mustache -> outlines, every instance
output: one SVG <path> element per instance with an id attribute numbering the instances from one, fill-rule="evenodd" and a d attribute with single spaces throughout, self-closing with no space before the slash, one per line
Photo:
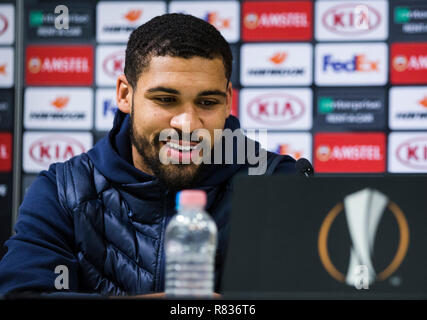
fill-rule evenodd
<path id="1" fill-rule="evenodd" d="M 154 137 L 153 139 L 155 144 L 160 145 L 160 142 L 164 142 L 170 140 L 181 140 L 191 142 L 201 142 L 204 140 L 204 136 L 202 133 L 203 131 L 198 129 L 191 131 L 193 132 L 187 133 L 189 132 L 184 133 L 182 130 L 176 129 L 163 129 L 162 131 L 157 133 Z"/>

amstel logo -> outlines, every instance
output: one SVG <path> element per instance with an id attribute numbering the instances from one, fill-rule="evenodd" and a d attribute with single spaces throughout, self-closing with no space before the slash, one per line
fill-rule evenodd
<path id="1" fill-rule="evenodd" d="M 409 244 L 409 226 L 404 214 L 397 204 L 392 201 L 385 195 L 377 190 L 367 188 L 346 196 L 343 201 L 335 205 L 326 216 L 321 226 L 318 237 L 318 251 L 321 262 L 323 266 L 330 276 L 340 282 L 353 286 L 357 280 L 359 267 L 364 265 L 369 273 L 369 283 L 385 280 L 393 274 L 399 267 L 405 258 Z M 382 215 L 390 213 L 392 214 L 397 223 L 399 231 L 399 240 L 396 252 L 388 265 L 382 270 L 377 272 L 372 261 L 375 237 Z M 336 268 L 331 258 L 328 248 L 328 239 L 331 227 L 339 214 L 345 214 L 352 245 L 350 252 L 350 257 L 346 274 Z"/>
<path id="2" fill-rule="evenodd" d="M 245 16 L 244 20 L 244 24 L 247 28 L 252 30 L 253 29 L 257 28 L 258 23 L 258 19 L 259 19 L 257 14 L 253 13 L 249 13 Z"/>
<path id="3" fill-rule="evenodd" d="M 36 74 L 34 73 L 39 73 L 41 69 L 42 63 L 40 58 L 38 57 L 33 57 L 29 59 L 28 64 L 28 69 L 31 73 Z"/>
<path id="4" fill-rule="evenodd" d="M 393 66 L 396 71 L 402 72 L 406 70 L 408 65 L 408 60 L 406 57 L 406 56 L 401 55 L 397 55 L 393 60 Z"/>
<path id="5" fill-rule="evenodd" d="M 323 162 L 328 161 L 331 156 L 331 148 L 327 145 L 320 145 L 317 149 L 316 154 L 318 160 L 323 161 Z"/>

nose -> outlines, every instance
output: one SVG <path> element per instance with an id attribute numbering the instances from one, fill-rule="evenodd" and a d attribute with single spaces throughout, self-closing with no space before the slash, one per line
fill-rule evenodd
<path id="1" fill-rule="evenodd" d="M 170 126 L 175 129 L 180 130 L 184 133 L 191 134 L 195 130 L 203 128 L 203 123 L 201 118 L 200 118 L 195 106 L 189 104 L 189 105 L 185 106 L 179 110 L 177 114 L 173 116 L 170 122 Z"/>

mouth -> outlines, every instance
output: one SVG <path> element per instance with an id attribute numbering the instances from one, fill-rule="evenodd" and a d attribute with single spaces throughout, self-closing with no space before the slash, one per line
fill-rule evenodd
<path id="1" fill-rule="evenodd" d="M 181 140 L 170 140 L 162 143 L 167 147 L 167 156 L 171 159 L 176 163 L 190 164 L 191 161 L 199 157 L 200 157 L 201 143 L 190 141 L 192 142 Z"/>
<path id="2" fill-rule="evenodd" d="M 182 140 L 178 140 L 180 141 L 168 141 L 164 143 L 171 149 L 182 152 L 191 152 L 191 151 L 199 149 L 199 143 L 195 142 L 191 142 L 189 143 Z"/>

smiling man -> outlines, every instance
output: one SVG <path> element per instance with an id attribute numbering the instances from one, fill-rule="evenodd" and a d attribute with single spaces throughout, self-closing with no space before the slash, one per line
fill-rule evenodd
<path id="1" fill-rule="evenodd" d="M 224 129 L 234 132 L 239 129 L 239 121 L 230 115 L 232 92 L 230 77 L 232 70 L 232 56 L 228 44 L 214 27 L 200 19 L 184 14 L 168 14 L 154 18 L 131 33 L 127 46 L 125 72 L 117 81 L 117 103 L 119 108 L 111 131 L 90 150 L 65 162 L 51 165 L 48 171 L 42 171 L 25 196 L 15 228 L 16 234 L 6 242 L 8 252 L 0 263 L 0 293 L 35 292 L 81 292 L 105 295 L 134 295 L 164 291 L 164 236 L 166 225 L 174 214 L 174 201 L 176 192 L 184 188 L 194 188 L 207 191 L 207 210 L 216 222 L 218 230 L 218 250 L 216 256 L 216 291 L 220 291 L 221 273 L 226 252 L 233 176 L 248 173 L 252 165 L 245 154 L 243 163 L 195 161 L 199 157 L 210 160 L 219 149 L 225 158 L 231 151 L 235 160 L 239 151 L 238 138 L 229 148 L 219 143 L 224 139 L 214 133 Z M 295 160 L 288 156 L 281 156 L 268 152 L 266 173 L 295 173 Z M 164 162 L 161 155 L 171 161 Z M 257 144 L 256 152 L 262 153 Z"/>
<path id="2" fill-rule="evenodd" d="M 224 60 L 219 54 L 211 54 L 212 58 L 195 56 L 191 57 L 159 56 L 152 57 L 149 64 L 140 75 L 137 83 L 133 84 L 132 71 L 118 78 L 117 95 L 118 107 L 122 112 L 131 114 L 130 133 L 134 166 L 146 173 L 157 176 L 169 189 L 180 189 L 191 186 L 199 177 L 203 167 L 192 161 L 195 156 L 202 152 L 197 141 L 193 141 L 189 139 L 191 133 L 203 130 L 209 146 L 214 143 L 209 138 L 214 136 L 214 129 L 223 129 L 226 120 L 230 114 L 232 95 L 232 88 L 225 71 Z M 164 165 L 159 157 L 162 147 L 173 164 Z M 160 137 L 162 132 L 176 132 L 175 139 L 168 139 L 161 141 Z M 225 51 L 229 60 L 229 52 Z M 187 133 L 187 139 L 182 138 Z M 128 63 L 126 67 L 130 68 Z"/>

